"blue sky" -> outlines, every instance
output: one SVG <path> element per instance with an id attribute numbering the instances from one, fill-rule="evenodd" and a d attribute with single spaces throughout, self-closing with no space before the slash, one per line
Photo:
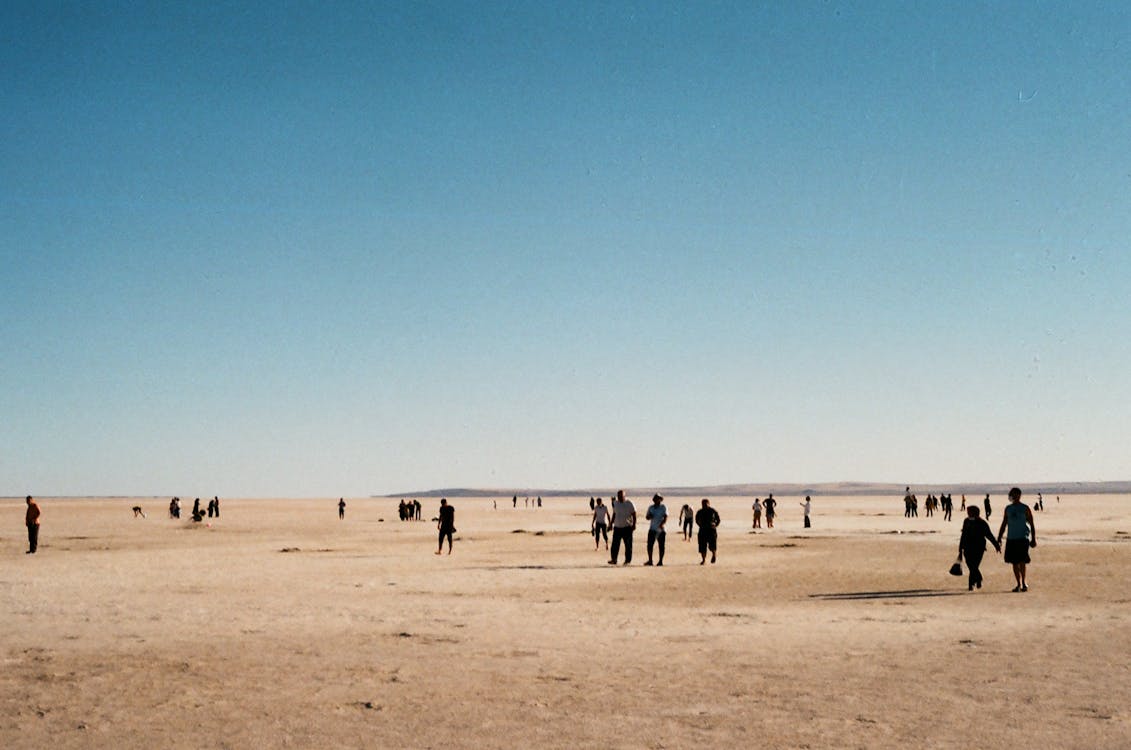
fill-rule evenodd
<path id="1" fill-rule="evenodd" d="M 1129 479 L 1131 283 L 1131 7 L 1121 3 L 732 3 L 204 3 L 10 3 L 0 13 L 0 494 L 353 495 L 447 486 L 609 487 L 756 481 L 1028 481 Z"/>

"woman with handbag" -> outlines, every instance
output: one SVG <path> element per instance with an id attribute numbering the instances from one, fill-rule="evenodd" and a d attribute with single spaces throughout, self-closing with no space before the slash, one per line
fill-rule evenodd
<path id="1" fill-rule="evenodd" d="M 968 586 L 971 591 L 976 587 L 980 589 L 983 580 L 979 569 L 985 550 L 985 543 L 987 539 L 1000 553 L 1000 545 L 995 538 L 987 522 L 981 518 L 979 508 L 972 504 L 967 507 L 968 518 L 964 520 L 961 533 L 958 556 L 959 563 L 964 559 L 969 570 Z"/>

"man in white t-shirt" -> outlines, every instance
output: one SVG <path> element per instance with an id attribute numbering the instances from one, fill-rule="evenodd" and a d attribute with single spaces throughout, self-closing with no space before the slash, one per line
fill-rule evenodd
<path id="1" fill-rule="evenodd" d="M 667 511 L 661 495 L 657 494 L 653 498 L 653 505 L 647 509 L 646 516 L 650 523 L 647 540 L 648 561 L 644 565 L 649 566 L 653 565 L 653 548 L 658 540 L 659 549 L 658 566 L 662 566 L 664 557 L 666 533 L 664 528 L 667 518 Z"/>
<path id="2" fill-rule="evenodd" d="M 636 523 L 636 513 L 632 502 L 626 499 L 623 490 L 618 490 L 616 499 L 612 504 L 612 515 L 613 537 L 611 552 L 611 558 L 607 564 L 617 565 L 619 552 L 622 542 L 625 549 L 624 565 L 630 565 L 632 554 L 632 538 Z"/>

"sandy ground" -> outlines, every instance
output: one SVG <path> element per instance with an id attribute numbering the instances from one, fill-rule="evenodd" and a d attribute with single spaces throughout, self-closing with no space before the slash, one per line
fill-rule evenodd
<path id="1" fill-rule="evenodd" d="M 486 499 L 457 498 L 456 554 L 436 558 L 434 524 L 398 522 L 393 500 L 350 499 L 345 521 L 337 519 L 336 500 L 224 500 L 222 517 L 209 527 L 167 519 L 167 499 L 141 501 L 149 519 L 132 518 L 133 499 L 44 499 L 40 553 L 24 555 L 23 500 L 0 500 L 0 748 L 257 748 L 261 747 L 578 748 L 782 747 L 786 748 L 1131 747 L 1131 503 L 1126 497 L 1065 497 L 1037 516 L 1038 540 L 1028 594 L 1013 594 L 1009 569 L 989 551 L 984 590 L 967 594 L 965 580 L 950 577 L 960 523 L 933 518 L 903 519 L 901 498 L 815 498 L 813 530 L 803 531 L 797 497 L 782 498 L 777 529 L 750 534 L 750 498 L 716 498 L 723 521 L 718 565 L 699 567 L 697 552 L 672 529 L 664 568 L 643 568 L 645 532 L 637 530 L 634 565 L 612 568 L 588 535 L 588 499 L 547 499 L 538 511 Z M 673 516 L 688 498 L 668 498 Z M 1005 498 L 995 498 L 994 530 Z"/>

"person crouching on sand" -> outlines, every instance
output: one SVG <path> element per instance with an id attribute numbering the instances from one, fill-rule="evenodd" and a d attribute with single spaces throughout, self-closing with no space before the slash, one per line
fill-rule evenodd
<path id="1" fill-rule="evenodd" d="M 991 530 L 986 521 L 980 518 L 979 508 L 975 505 L 970 505 L 967 509 L 968 518 L 964 520 L 961 532 L 958 556 L 958 561 L 962 561 L 964 557 L 969 571 L 968 590 L 972 591 L 976 587 L 980 589 L 983 579 L 979 569 L 985 550 L 985 543 L 987 538 L 997 551 L 1000 551 L 1000 545 L 994 538 Z"/>

